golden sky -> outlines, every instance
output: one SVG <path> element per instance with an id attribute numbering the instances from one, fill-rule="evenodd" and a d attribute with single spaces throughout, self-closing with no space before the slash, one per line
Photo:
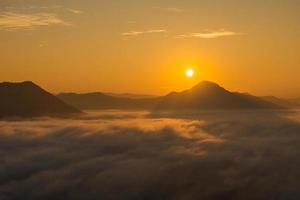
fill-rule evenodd
<path id="1" fill-rule="evenodd" d="M 178 91 L 186 89 L 203 80 L 213 81 L 233 91 L 249 92 L 258 95 L 274 95 L 284 97 L 300 97 L 300 2 L 295 0 L 144 0 L 8 0 L 0 0 L 0 81 L 16 81 L 31 80 L 54 93 L 67 91 L 80 92 L 100 91 L 111 92 L 127 92 L 153 94 L 165 94 L 173 90 Z M 195 76 L 191 78 L 185 76 L 186 68 L 194 68 Z"/>

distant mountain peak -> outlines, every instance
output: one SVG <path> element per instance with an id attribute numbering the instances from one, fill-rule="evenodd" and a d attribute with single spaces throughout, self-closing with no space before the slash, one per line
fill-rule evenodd
<path id="1" fill-rule="evenodd" d="M 221 87 L 216 83 L 211 81 L 205 80 L 201 82 L 197 85 L 205 85 L 216 86 Z"/>
<path id="2" fill-rule="evenodd" d="M 196 89 L 209 88 L 220 88 L 224 89 L 216 83 L 215 82 L 207 81 L 203 81 L 199 83 L 192 88 L 192 89 Z"/>
<path id="3" fill-rule="evenodd" d="M 177 92 L 173 91 L 169 93 L 165 96 L 170 96 L 177 95 L 179 93 Z"/>
<path id="4" fill-rule="evenodd" d="M 213 93 L 217 92 L 221 92 L 223 93 L 230 92 L 228 91 L 216 83 L 208 81 L 203 81 L 193 87 L 189 90 L 188 90 L 189 92 L 198 93 L 209 93 L 213 92 Z"/>
<path id="5" fill-rule="evenodd" d="M 69 94 L 60 94 L 58 97 L 67 103 L 78 108 L 87 109 L 137 109 L 144 108 L 148 109 L 175 110 L 182 109 L 203 110 L 211 109 L 215 110 L 219 109 L 223 110 L 238 109 L 280 109 L 281 107 L 277 105 L 254 96 L 247 94 L 232 92 L 225 89 L 216 83 L 209 81 L 203 81 L 191 88 L 191 89 L 179 92 L 171 92 L 165 96 L 147 99 L 137 99 L 113 97 L 106 94 L 102 95 L 93 95 L 93 93 L 87 94 L 79 94 L 75 95 Z"/>
<path id="6" fill-rule="evenodd" d="M 231 92 L 225 89 L 216 83 L 208 81 L 203 81 L 196 85 L 190 89 L 179 93 L 171 93 L 165 97 L 162 98 L 157 107 L 159 109 L 190 109 L 194 110 L 201 109 L 278 109 L 282 107 L 254 96 L 246 94 L 238 93 Z"/>

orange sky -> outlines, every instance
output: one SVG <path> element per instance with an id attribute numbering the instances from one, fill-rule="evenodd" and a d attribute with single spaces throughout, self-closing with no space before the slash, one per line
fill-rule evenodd
<path id="1" fill-rule="evenodd" d="M 296 0 L 212 0 L 147 0 L 143 1 L 131 0 L 100 1 L 96 0 L 29 0 L 25 1 L 15 0 L 1 0 L 0 5 L 0 81 L 16 81 L 31 80 L 54 93 L 65 91 L 84 92 L 95 91 L 164 94 L 170 91 L 186 89 L 203 80 L 214 81 L 231 90 L 248 92 L 259 95 L 274 95 L 284 97 L 300 97 L 300 58 L 298 54 L 300 50 L 300 3 Z M 185 70 L 190 67 L 194 68 L 196 75 L 192 78 L 185 77 Z"/>

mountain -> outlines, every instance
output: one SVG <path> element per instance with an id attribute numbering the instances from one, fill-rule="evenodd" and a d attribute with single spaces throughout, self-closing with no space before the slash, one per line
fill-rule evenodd
<path id="1" fill-rule="evenodd" d="M 105 94 L 103 93 L 97 92 L 95 93 L 78 94 L 74 93 L 62 93 L 56 96 L 58 97 L 58 98 L 67 103 L 71 105 L 80 109 L 149 109 L 153 107 L 157 103 L 158 99 L 159 98 L 137 98 L 139 99 L 134 98 L 116 97 Z"/>
<path id="2" fill-rule="evenodd" d="M 63 102 L 53 95 L 44 90 L 32 82 L 28 82 L 14 83 L 6 82 L 0 83 L 0 118 L 17 116 L 18 117 L 24 117 L 47 116 L 53 116 L 77 113 L 81 113 L 79 110 Z"/>
<path id="3" fill-rule="evenodd" d="M 284 107 L 262 99 L 258 97 L 247 94 L 230 92 L 217 84 L 212 82 L 204 81 L 190 89 L 179 93 L 173 92 L 163 98 L 158 104 L 156 108 L 159 109 L 170 109 L 174 110 L 187 109 L 191 109 L 195 110 L 202 109 L 226 109 L 224 110 L 233 109 L 280 109 L 284 108 Z"/>
<path id="4" fill-rule="evenodd" d="M 282 109 L 286 107 L 265 100 L 261 98 L 248 94 L 229 92 L 215 83 L 205 81 L 188 90 L 177 93 L 178 92 L 173 92 L 165 96 L 153 98 L 146 98 L 138 99 L 112 96 L 102 93 L 89 93 L 85 94 L 65 93 L 59 94 L 58 98 L 71 105 L 80 109 L 142 109 L 171 110 L 190 109 L 196 110 L 211 109 L 228 109 L 226 110 L 235 109 Z"/>
<path id="5" fill-rule="evenodd" d="M 264 96 L 266 97 L 261 97 L 265 100 L 281 106 L 289 108 L 300 108 L 300 101 L 296 99 L 285 99 L 279 98 L 272 96 Z"/>
<path id="6" fill-rule="evenodd" d="M 145 99 L 152 98 L 156 98 L 159 96 L 152 95 L 140 94 L 124 93 L 119 94 L 117 93 L 103 93 L 109 96 L 123 98 L 138 99 Z"/>

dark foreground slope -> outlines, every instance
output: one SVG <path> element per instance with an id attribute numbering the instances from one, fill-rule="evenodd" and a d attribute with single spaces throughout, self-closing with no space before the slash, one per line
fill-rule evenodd
<path id="1" fill-rule="evenodd" d="M 204 81 L 190 89 L 179 93 L 173 92 L 166 96 L 161 100 L 157 106 L 158 109 L 195 109 L 193 110 L 202 109 L 264 109 L 282 109 L 283 107 L 258 97 L 247 94 L 230 92 L 215 83 Z"/>
<path id="2" fill-rule="evenodd" d="M 188 90 L 179 93 L 173 92 L 168 95 L 162 97 L 138 99 L 114 97 L 106 94 L 100 93 L 77 94 L 73 93 L 66 93 L 58 95 L 60 99 L 69 104 L 80 109 L 143 109 L 166 110 L 175 110 L 190 109 L 194 110 L 213 109 L 228 109 L 226 110 L 235 109 L 282 109 L 284 107 L 257 97 L 247 94 L 229 92 L 215 83 L 205 81 Z"/>
<path id="3" fill-rule="evenodd" d="M 13 83 L 5 82 L 0 84 L 0 117 L 11 117 L 15 116 L 20 117 L 50 116 L 66 115 L 67 114 L 80 113 L 79 110 L 67 104 L 59 99 L 53 95 L 44 90 L 35 84 L 31 82 Z"/>

